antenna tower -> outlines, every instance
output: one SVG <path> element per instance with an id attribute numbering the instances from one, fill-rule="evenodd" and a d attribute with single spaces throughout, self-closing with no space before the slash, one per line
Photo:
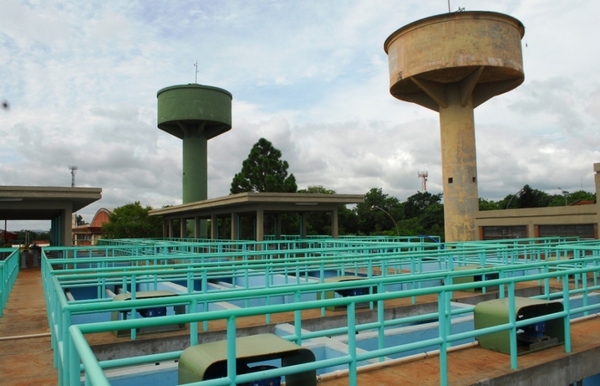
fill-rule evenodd
<path id="1" fill-rule="evenodd" d="M 75 187 L 75 176 L 78 169 L 78 167 L 73 165 L 74 166 L 69 166 L 69 168 L 71 171 L 72 179 L 71 183 L 71 187 Z"/>
<path id="2" fill-rule="evenodd" d="M 426 185 L 428 174 L 428 172 L 426 171 L 421 171 L 423 172 L 418 172 L 418 178 L 421 178 L 422 180 L 421 186 L 421 190 L 426 192 Z"/>

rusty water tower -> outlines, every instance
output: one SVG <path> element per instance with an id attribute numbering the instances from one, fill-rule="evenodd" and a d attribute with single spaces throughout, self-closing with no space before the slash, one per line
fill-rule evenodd
<path id="1" fill-rule="evenodd" d="M 231 109 L 232 101 L 232 94 L 222 88 L 195 84 L 177 85 L 160 89 L 157 94 L 158 102 L 157 116 L 158 128 L 182 140 L 183 146 L 182 203 L 184 204 L 207 199 L 207 144 L 208 140 L 217 136 L 231 129 L 232 117 Z M 203 223 L 199 234 L 206 237 L 206 227 Z"/>
<path id="2" fill-rule="evenodd" d="M 388 55 L 391 94 L 401 100 L 416 103 L 439 113 L 441 141 L 445 228 L 446 242 L 476 240 L 475 215 L 478 210 L 477 168 L 473 109 L 493 97 L 516 88 L 524 81 L 521 42 L 524 32 L 524 25 L 515 18 L 500 13 L 479 11 L 468 11 L 437 15 L 416 21 L 397 30 L 386 39 L 383 47 Z"/>

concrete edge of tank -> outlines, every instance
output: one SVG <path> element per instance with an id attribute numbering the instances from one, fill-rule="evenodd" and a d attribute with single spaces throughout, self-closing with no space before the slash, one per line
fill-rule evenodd
<path id="1" fill-rule="evenodd" d="M 198 84 L 194 83 L 192 83 L 185 85 L 176 85 L 170 86 L 160 89 L 157 93 L 157 97 L 162 93 L 173 90 L 180 89 L 199 89 L 210 90 L 220 92 L 225 94 L 232 98 L 232 94 L 228 91 L 224 89 L 217 87 Z"/>
<path id="2" fill-rule="evenodd" d="M 523 23 L 519 20 L 511 16 L 502 13 L 489 11 L 464 11 L 462 12 L 453 12 L 435 15 L 420 19 L 410 23 L 394 31 L 384 42 L 384 51 L 388 54 L 388 49 L 392 42 L 399 36 L 413 29 L 425 24 L 431 24 L 435 22 L 445 22 L 451 20 L 484 18 L 491 19 L 495 19 L 512 22 L 520 32 L 522 39 L 525 33 L 525 28 Z"/>

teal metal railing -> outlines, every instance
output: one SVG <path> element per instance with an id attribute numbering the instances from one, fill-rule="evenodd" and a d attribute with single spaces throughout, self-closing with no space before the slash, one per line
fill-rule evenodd
<path id="1" fill-rule="evenodd" d="M 525 325 L 560 318 L 564 319 L 565 333 L 565 352 L 571 352 L 569 313 L 579 311 L 569 309 L 569 291 L 566 278 L 570 275 L 592 272 L 593 268 L 582 269 L 536 275 L 520 280 L 543 280 L 562 276 L 563 282 L 562 300 L 566 306 L 564 311 L 522 321 L 517 321 L 514 312 L 515 285 L 520 281 L 516 278 L 492 280 L 489 284 L 506 285 L 511 312 L 508 323 L 488 328 L 455 334 L 451 333 L 449 328 L 450 292 L 474 288 L 477 284 L 465 284 L 406 291 L 400 295 L 396 293 L 383 293 L 345 298 L 271 306 L 270 312 L 293 312 L 295 316 L 293 322 L 299 333 L 284 338 L 300 343 L 304 340 L 320 336 L 346 334 L 348 338 L 348 354 L 334 360 L 324 360 L 313 363 L 280 369 L 280 375 L 343 364 L 355 369 L 360 361 L 382 357 L 410 350 L 436 345 L 440 346 L 440 385 L 447 385 L 447 362 L 446 349 L 453 342 L 494 332 L 510 330 L 511 348 L 510 362 L 513 369 L 517 369 L 516 331 Z M 366 325 L 356 325 L 356 303 L 368 301 L 377 302 L 383 309 L 383 302 L 401 297 L 419 296 L 437 294 L 438 298 L 439 332 L 439 337 L 420 342 L 381 348 L 365 353 L 357 353 L 355 340 L 356 332 L 366 329 L 381 328 L 386 325 L 380 317 L 377 322 Z M 260 307 L 253 308 L 200 313 L 158 318 L 78 325 L 70 327 L 73 349 L 70 353 L 71 357 L 69 361 L 74 382 L 79 382 L 79 359 L 83 364 L 83 368 L 86 375 L 86 384 L 108 384 L 106 377 L 99 377 L 99 369 L 105 369 L 117 366 L 131 366 L 178 358 L 181 352 L 164 353 L 159 356 L 148 356 L 112 361 L 97 362 L 91 352 L 86 349 L 85 334 L 124 329 L 139 328 L 178 323 L 197 323 L 210 320 L 226 320 L 228 327 L 227 334 L 228 340 L 235 339 L 236 320 L 243 317 L 262 315 L 266 311 Z M 326 306 L 342 306 L 346 306 L 348 327 L 303 334 L 301 330 L 302 318 L 297 316 L 301 311 Z M 229 379 L 211 382 L 210 385 L 226 385 L 232 382 L 241 382 L 249 379 L 243 379 L 234 374 L 229 374 Z M 349 385 L 356 385 L 356 371 L 350 371 L 349 376 Z M 191 329 L 190 344 L 198 344 Z M 266 290 L 256 290 L 264 296 Z M 592 309 L 599 310 L 600 305 L 595 305 Z M 235 357 L 227 360 L 234 361 Z M 89 365 L 90 373 L 86 370 Z"/>
<path id="2" fill-rule="evenodd" d="M 569 331 L 569 314 L 592 312 L 600 307 L 587 301 L 591 291 L 597 291 L 598 247 L 592 244 L 578 245 L 573 243 L 560 246 L 552 245 L 511 247 L 516 254 L 508 254 L 505 246 L 499 247 L 495 244 L 470 248 L 466 244 L 454 250 L 412 252 L 416 258 L 409 252 L 387 252 L 393 245 L 359 247 L 352 255 L 347 248 L 327 248 L 310 251 L 321 256 L 290 259 L 272 257 L 286 255 L 287 251 L 255 251 L 251 254 L 197 255 L 177 254 L 178 261 L 167 262 L 174 256 L 151 255 L 128 257 L 83 258 L 79 250 L 70 250 L 77 259 L 44 259 L 43 270 L 45 291 L 48 303 L 49 320 L 53 331 L 53 347 L 58 355 L 55 359 L 61 381 L 79 379 L 79 357 L 82 361 L 90 384 L 99 384 L 98 369 L 143 363 L 148 357 L 94 363 L 83 337 L 88 333 L 129 329 L 133 340 L 137 328 L 167 324 L 190 323 L 190 344 L 198 344 L 198 324 L 207 325 L 209 320 L 225 320 L 228 324 L 228 336 L 235 336 L 235 319 L 248 316 L 264 316 L 268 324 L 268 315 L 280 312 L 293 312 L 296 333 L 286 338 L 301 344 L 304 340 L 322 336 L 347 334 L 350 351 L 343 359 L 335 359 L 353 369 L 358 362 L 435 344 L 440 347 L 440 383 L 446 384 L 446 347 L 456 341 L 507 328 L 512 333 L 525 323 L 514 321 L 514 314 L 508 324 L 488 329 L 459 334 L 450 333 L 450 316 L 457 312 L 449 310 L 452 291 L 499 286 L 501 296 L 507 296 L 514 303 L 515 285 L 527 281 L 537 281 L 545 290 L 540 297 L 549 299 L 560 298 L 566 303 L 564 313 L 541 317 L 545 320 L 561 317 L 565 320 L 565 331 Z M 383 328 L 417 321 L 414 317 L 384 320 L 383 301 L 436 294 L 438 301 L 439 337 L 428 341 L 384 348 Z M 213 294 L 203 290 L 178 296 L 176 302 L 172 299 L 135 300 L 136 285 L 141 282 L 156 283 L 163 279 L 168 280 L 187 278 L 189 289 L 190 279 L 204 280 L 221 275 L 242 275 L 247 278 L 248 272 L 265 272 L 265 284 L 274 274 L 295 275 L 296 279 L 280 285 L 269 284 L 262 288 L 243 286 Z M 297 278 L 308 269 L 322 271 L 334 263 L 348 266 L 341 271 L 356 273 L 363 269 L 368 274 L 359 286 L 373 288 L 368 295 L 347 298 L 301 301 L 307 294 L 321 295 L 325 292 L 356 287 L 356 282 L 325 283 L 324 276 L 319 276 L 316 283 L 300 283 Z M 139 309 L 149 306 L 183 304 L 193 311 L 201 304 L 204 312 L 158 318 L 71 325 L 71 316 L 89 313 Z M 66 286 L 83 285 L 105 285 L 114 281 L 131 286 L 133 299 L 125 306 L 105 299 L 86 302 L 70 302 L 63 293 Z M 302 333 L 301 311 L 318 308 L 324 314 L 326 306 L 347 306 L 348 327 Z M 288 294 L 295 301 L 284 304 L 268 304 L 224 311 L 206 311 L 211 303 L 236 300 L 267 299 Z M 380 333 L 380 348 L 368 353 L 357 353 L 353 342 L 354 332 L 375 328 Z M 356 303 L 370 302 L 372 310 L 377 305 L 378 321 L 356 326 Z M 497 272 L 500 279 L 466 284 L 452 284 L 455 277 Z M 413 258 L 405 265 L 412 269 L 408 272 L 387 270 L 392 259 L 404 260 Z M 571 295 L 584 296 L 583 306 L 570 310 L 568 300 Z M 428 273 L 418 269 L 423 260 L 445 268 Z M 551 292 L 549 283 L 551 279 L 563 280 L 563 291 L 557 295 Z M 460 264 L 473 263 L 482 268 L 453 271 L 458 255 Z M 408 284 L 408 290 L 385 292 L 389 285 Z M 421 288 L 418 284 L 441 280 L 445 284 Z M 320 361 L 309 366 L 327 367 L 333 365 L 331 361 Z M 570 336 L 565 332 L 565 350 L 570 351 Z M 164 353 L 161 358 L 176 358 L 181 353 Z M 231 379 L 210 384 L 229 384 L 237 376 L 230 373 Z M 517 368 L 516 354 L 511 353 L 511 367 Z M 295 366 L 280 371 L 304 371 Z M 569 277 L 574 279 L 575 288 L 569 289 Z M 356 376 L 351 370 L 349 380 L 351 385 Z M 589 285 L 588 275 L 593 276 L 593 284 Z M 130 265 L 125 267 L 118 265 L 129 261 Z M 571 256 L 568 261 L 559 256 Z M 540 249 L 533 254 L 533 247 Z"/>
<path id="3" fill-rule="evenodd" d="M 19 248 L 0 248 L 0 318 L 3 314 L 3 312 L 19 272 L 19 260 L 20 256 L 19 252 Z"/>

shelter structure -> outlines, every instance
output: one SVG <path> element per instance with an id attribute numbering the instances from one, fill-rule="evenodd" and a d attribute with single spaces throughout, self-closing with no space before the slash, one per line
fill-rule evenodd
<path id="1" fill-rule="evenodd" d="M 163 216 L 163 236 L 172 238 L 175 234 L 175 220 L 179 220 L 179 235 L 185 237 L 187 232 L 185 226 L 188 219 L 194 219 L 194 237 L 200 238 L 200 220 L 210 219 L 212 224 L 217 224 L 219 218 L 231 218 L 231 239 L 236 240 L 240 239 L 240 217 L 247 216 L 254 218 L 255 224 L 255 241 L 264 241 L 264 220 L 266 215 L 274 215 L 276 219 L 276 240 L 281 236 L 281 221 L 277 221 L 281 215 L 287 213 L 300 213 L 302 218 L 300 233 L 301 238 L 306 237 L 307 214 L 311 212 L 327 212 L 332 213 L 332 237 L 338 237 L 338 209 L 339 205 L 364 203 L 364 195 L 348 194 L 280 193 L 255 193 L 247 192 L 206 200 L 159 209 L 152 210 L 149 214 Z M 211 226 L 211 239 L 218 239 L 218 226 Z"/>
<path id="2" fill-rule="evenodd" d="M 14 186 L 0 186 L 0 220 L 51 220 L 50 236 L 52 245 L 62 245 L 67 246 L 72 245 L 72 226 L 71 219 L 73 214 L 101 198 L 102 188 L 80 187 Z"/>

